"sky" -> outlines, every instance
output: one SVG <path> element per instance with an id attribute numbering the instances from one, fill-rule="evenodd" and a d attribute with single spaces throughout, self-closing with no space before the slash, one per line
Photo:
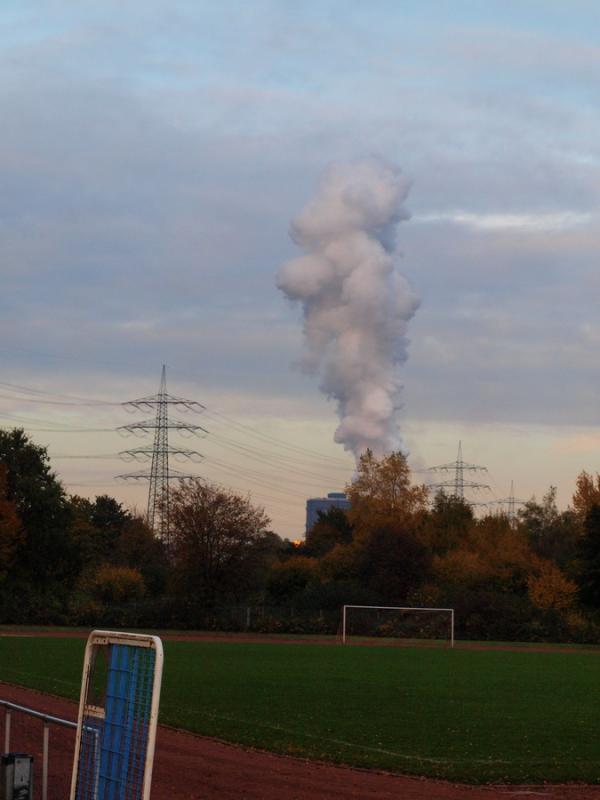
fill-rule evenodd
<path id="1" fill-rule="evenodd" d="M 478 501 L 505 498 L 513 480 L 517 498 L 541 497 L 554 484 L 565 508 L 578 472 L 598 470 L 600 450 L 599 412 L 600 276 L 600 6 L 594 2 L 422 2 L 323 0 L 317 2 L 138 0 L 129 1 L 5 0 L 0 11 L 0 277 L 0 425 L 23 425 L 35 441 L 47 447 L 54 468 L 69 492 L 90 496 L 105 492 L 142 511 L 148 486 L 114 478 L 144 465 L 124 463 L 118 452 L 149 441 L 122 438 L 114 429 L 138 419 L 119 404 L 157 391 L 163 362 L 171 393 L 201 402 L 207 409 L 195 419 L 208 433 L 185 443 L 205 456 L 201 463 L 173 466 L 245 492 L 265 507 L 277 532 L 292 539 L 303 534 L 306 498 L 341 489 L 352 478 L 354 459 L 334 442 L 336 408 L 318 390 L 318 380 L 292 367 L 302 351 L 302 313 L 275 288 L 280 265 L 301 254 L 289 235 L 290 222 L 308 202 L 329 165 L 378 155 L 398 165 L 412 184 L 405 204 L 412 217 L 399 225 L 397 266 L 422 302 L 408 328 L 409 360 L 402 366 L 403 400 L 400 429 L 419 481 L 426 467 L 454 460 L 460 439 L 466 461 L 487 467 Z"/>

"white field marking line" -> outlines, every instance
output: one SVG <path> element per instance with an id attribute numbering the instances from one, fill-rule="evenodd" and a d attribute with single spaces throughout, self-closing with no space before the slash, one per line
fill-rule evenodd
<path id="1" fill-rule="evenodd" d="M 14 676 L 23 676 L 35 678 L 39 678 L 42 674 L 35 672 L 31 672 L 16 670 L 9 668 L 8 669 L 3 667 L 0 676 L 0 682 L 8 682 L 1 676 L 4 676 L 6 672 L 10 673 Z M 68 680 L 52 677 L 51 681 L 57 684 L 61 684 L 76 689 L 79 684 Z M 42 689 L 32 687 L 22 686 L 25 689 L 30 689 L 34 691 L 45 693 Z M 69 697 L 64 699 L 74 702 Z"/>
<path id="2" fill-rule="evenodd" d="M 507 765 L 523 763 L 534 764 L 545 764 L 545 761 L 533 762 L 529 759 L 520 761 L 501 759 L 473 759 L 467 758 L 459 759 L 435 758 L 414 754 L 406 754 L 391 750 L 321 736 L 303 731 L 299 731 L 281 726 L 260 721 L 249 723 L 247 719 L 241 720 L 233 715 L 219 714 L 212 712 L 200 711 L 201 715 L 213 719 L 220 719 L 233 722 L 253 725 L 293 735 L 312 739 L 351 748 L 393 756 L 406 760 L 413 760 L 436 764 L 503 764 Z M 76 686 L 70 681 L 53 678 L 54 682 L 70 686 Z M 19 672 L 12 670 L 13 674 L 37 677 L 39 673 Z M 567 761 L 554 761 L 553 764 L 573 764 L 573 759 Z M 597 761 L 585 761 L 577 760 L 577 764 L 595 764 Z M 188 711 L 176 706 L 170 706 L 174 711 Z"/>
<path id="3" fill-rule="evenodd" d="M 304 731 L 300 731 L 261 721 L 250 721 L 227 714 L 219 714 L 214 712 L 202 711 L 200 715 L 213 719 L 246 724 L 275 730 L 297 736 L 309 738 L 353 748 L 395 756 L 408 760 L 426 761 L 430 763 L 453 764 L 498 764 L 513 765 L 517 764 L 540 765 L 546 764 L 547 760 L 515 759 L 479 759 L 465 758 L 461 759 L 435 758 L 418 755 L 405 754 L 390 750 L 321 736 Z M 595 765 L 599 762 L 595 760 L 570 759 L 565 761 L 553 761 L 552 764 L 565 765 L 571 765 L 575 763 L 579 765 Z M 177 711 L 185 711 L 180 707 L 170 705 L 170 709 Z"/>
<path id="4" fill-rule="evenodd" d="M 406 760 L 411 760 L 439 764 L 456 764 L 460 763 L 471 764 L 499 764 L 510 765 L 518 762 L 500 759 L 460 759 L 436 758 L 413 754 L 407 754 L 387 749 L 370 746 L 322 736 L 304 731 L 299 731 L 274 724 L 253 720 L 255 721 L 242 720 L 232 715 L 201 711 L 201 715 L 213 719 L 241 723 L 277 731 L 295 736 L 299 736 L 346 747 L 356 749 L 393 756 Z M 170 706 L 171 710 L 182 711 L 181 707 Z M 569 761 L 563 763 L 573 763 Z M 531 763 L 527 761 L 522 763 Z"/>

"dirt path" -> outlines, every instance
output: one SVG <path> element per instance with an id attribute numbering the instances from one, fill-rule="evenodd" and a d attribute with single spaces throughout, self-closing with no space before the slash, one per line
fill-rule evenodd
<path id="1" fill-rule="evenodd" d="M 152 794 L 153 800 L 342 800 L 349 797 L 358 800 L 491 800 L 544 797 L 548 800 L 600 800 L 600 787 L 576 786 L 504 786 L 474 787 L 314 763 L 234 746 L 160 726 L 158 735 Z M 73 753 L 74 733 L 70 730 L 52 727 L 50 744 L 49 800 L 67 800 Z M 31 690 L 0 683 L 0 698 L 68 719 L 76 719 L 76 706 L 71 702 Z M 40 797 L 40 782 L 42 730 L 40 721 L 14 713 L 12 725 L 12 749 L 34 754 L 36 766 L 36 800 Z"/>
<path id="2" fill-rule="evenodd" d="M 147 630 L 142 631 L 158 635 L 165 641 L 256 643 L 339 646 L 340 638 L 335 636 L 311 635 L 260 634 L 256 633 Z M 467 650 L 500 651 L 538 653 L 592 653 L 600 656 L 600 647 L 596 646 L 585 647 L 579 646 L 525 643 L 492 643 L 461 641 L 456 643 L 456 649 Z M 11 626 L 0 626 L 0 637 L 31 637 L 44 636 L 58 638 L 70 638 L 87 639 L 91 629 L 57 629 L 49 627 Z M 377 639 L 372 637 L 367 639 L 354 639 L 351 645 L 366 646 L 411 647 L 440 648 L 448 646 L 438 643 L 411 641 L 404 642 L 396 640 Z"/>

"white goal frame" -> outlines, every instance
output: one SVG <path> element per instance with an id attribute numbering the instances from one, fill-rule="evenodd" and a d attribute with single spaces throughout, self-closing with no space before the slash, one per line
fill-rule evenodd
<path id="1" fill-rule="evenodd" d="M 396 607 L 382 606 L 360 605 L 349 604 L 343 606 L 342 625 L 342 644 L 347 644 L 347 610 L 355 608 L 358 609 L 367 609 L 382 610 L 422 612 L 444 612 L 450 614 L 450 647 L 454 649 L 455 641 L 455 637 L 454 633 L 455 625 L 455 619 L 454 608 L 437 608 L 415 607 Z"/>

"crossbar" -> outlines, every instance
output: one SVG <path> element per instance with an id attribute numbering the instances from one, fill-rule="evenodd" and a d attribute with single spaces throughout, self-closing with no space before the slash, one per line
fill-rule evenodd
<path id="1" fill-rule="evenodd" d="M 346 645 L 347 637 L 346 631 L 347 629 L 347 609 L 352 608 L 363 609 L 386 610 L 404 611 L 425 612 L 446 612 L 450 614 L 450 647 L 454 648 L 455 641 L 454 630 L 455 613 L 453 608 L 412 607 L 399 607 L 385 606 L 363 605 L 349 604 L 343 606 L 342 623 L 342 643 Z"/>

